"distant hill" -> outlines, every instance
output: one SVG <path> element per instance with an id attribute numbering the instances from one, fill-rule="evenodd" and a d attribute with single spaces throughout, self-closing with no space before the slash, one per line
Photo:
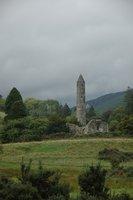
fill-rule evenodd
<path id="1" fill-rule="evenodd" d="M 95 99 L 87 101 L 87 105 L 91 105 L 94 106 L 95 110 L 99 113 L 102 113 L 108 110 L 114 109 L 115 108 L 119 106 L 124 106 L 124 100 L 125 92 L 115 92 L 117 93 L 112 93 L 104 95 Z"/>

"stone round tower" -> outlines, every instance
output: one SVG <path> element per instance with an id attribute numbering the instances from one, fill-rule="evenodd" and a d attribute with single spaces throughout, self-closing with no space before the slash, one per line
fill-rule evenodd
<path id="1" fill-rule="evenodd" d="M 85 82 L 82 75 L 80 75 L 77 82 L 77 101 L 76 114 L 78 122 L 83 126 L 86 125 L 86 109 L 85 94 Z"/>

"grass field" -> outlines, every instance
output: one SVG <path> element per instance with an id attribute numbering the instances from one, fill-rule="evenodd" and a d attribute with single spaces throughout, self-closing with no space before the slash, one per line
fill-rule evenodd
<path id="1" fill-rule="evenodd" d="M 78 192 L 78 181 L 77 177 L 87 164 L 88 165 L 95 164 L 99 162 L 98 157 L 98 152 L 106 147 L 115 148 L 124 151 L 133 152 L 133 139 L 115 138 L 94 138 L 90 139 L 75 139 L 69 140 L 71 139 L 61 140 L 50 140 L 39 142 L 22 143 L 8 144 L 3 145 L 3 154 L 0 155 L 0 174 L 6 174 L 16 176 L 19 172 L 20 164 L 22 156 L 26 162 L 32 157 L 33 163 L 32 165 L 33 169 L 37 167 L 39 160 L 41 160 L 44 167 L 49 168 L 55 169 L 59 169 L 63 172 L 62 181 L 70 183 L 72 190 L 73 194 Z M 112 190 L 117 192 L 121 191 L 125 191 L 129 193 L 133 196 L 133 178 L 121 177 L 116 177 L 107 179 L 107 184 Z M 110 163 L 102 160 L 101 165 L 106 168 L 110 168 Z M 123 164 L 126 166 L 133 166 L 133 162 L 128 162 Z"/>

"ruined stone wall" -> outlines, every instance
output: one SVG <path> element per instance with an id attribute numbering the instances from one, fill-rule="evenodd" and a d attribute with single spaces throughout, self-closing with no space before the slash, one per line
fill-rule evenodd
<path id="1" fill-rule="evenodd" d="M 80 135 L 87 134 L 85 135 L 94 134 L 99 132 L 103 133 L 107 133 L 108 131 L 108 123 L 105 122 L 100 119 L 93 119 L 91 120 L 90 120 L 86 126 L 79 127 L 78 125 L 72 124 L 67 124 L 69 128 L 69 130 L 71 134 Z"/>

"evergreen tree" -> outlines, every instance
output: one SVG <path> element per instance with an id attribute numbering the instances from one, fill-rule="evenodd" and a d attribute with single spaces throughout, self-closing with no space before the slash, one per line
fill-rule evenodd
<path id="1" fill-rule="evenodd" d="M 25 117 L 27 115 L 27 111 L 25 106 L 23 102 L 24 101 L 18 101 L 14 102 L 14 103 L 11 108 L 10 113 L 10 114 L 12 117 L 13 118 Z"/>
<path id="2" fill-rule="evenodd" d="M 5 106 L 6 115 L 7 114 L 9 114 L 12 106 L 14 103 L 14 102 L 18 101 L 22 101 L 22 98 L 20 92 L 15 88 L 13 88 L 10 92 L 6 99 Z"/>
<path id="3" fill-rule="evenodd" d="M 133 114 L 133 89 L 129 87 L 128 88 L 125 95 L 126 108 L 126 112 L 128 115 Z"/>
<path id="4" fill-rule="evenodd" d="M 66 103 L 62 108 L 62 116 L 65 117 L 69 116 L 71 113 L 71 111 L 68 105 Z"/>
<path id="5" fill-rule="evenodd" d="M 107 110 L 109 111 L 105 111 L 102 115 L 101 117 L 103 118 L 101 119 L 105 121 L 108 122 L 110 117 L 112 113 L 112 110 Z"/>
<path id="6" fill-rule="evenodd" d="M 94 117 L 95 115 L 96 117 L 96 113 L 95 110 L 93 106 L 91 106 L 87 113 L 87 117 L 90 118 Z"/>
<path id="7" fill-rule="evenodd" d="M 6 99 L 5 106 L 5 111 L 7 115 L 7 118 L 14 118 L 23 117 L 27 115 L 26 108 L 23 102 L 22 97 L 19 91 L 15 88 L 13 88 L 10 92 Z"/>

